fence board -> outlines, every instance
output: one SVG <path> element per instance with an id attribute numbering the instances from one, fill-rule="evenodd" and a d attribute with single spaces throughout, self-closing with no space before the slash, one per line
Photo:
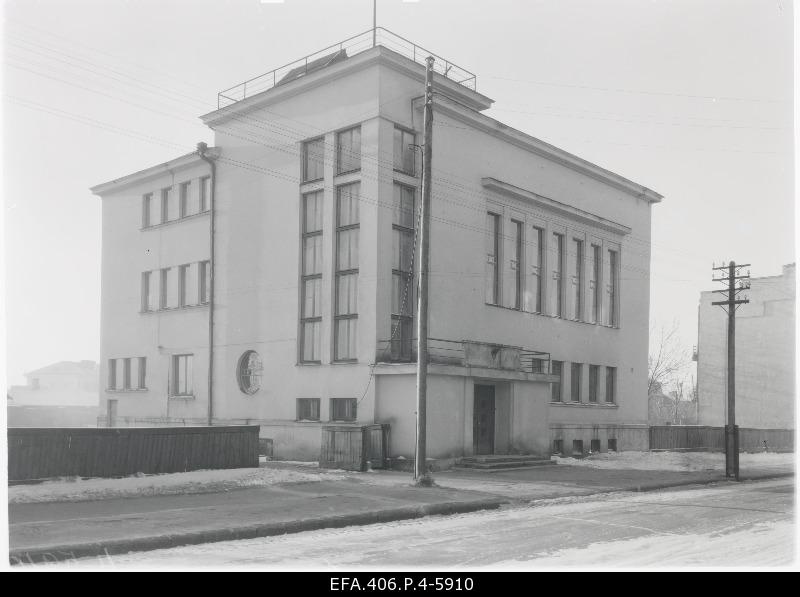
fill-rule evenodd
<path id="1" fill-rule="evenodd" d="M 8 468 L 9 480 L 42 479 L 63 476 L 101 477 L 124 476 L 141 472 L 146 474 L 180 472 L 205 468 L 258 467 L 258 426 L 220 426 L 215 427 L 103 428 L 8 428 Z"/>

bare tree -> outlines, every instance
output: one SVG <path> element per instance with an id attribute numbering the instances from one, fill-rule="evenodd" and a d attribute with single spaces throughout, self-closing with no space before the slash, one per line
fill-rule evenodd
<path id="1" fill-rule="evenodd" d="M 658 343 L 652 348 L 648 357 L 648 395 L 652 394 L 659 386 L 664 387 L 671 382 L 676 383 L 682 380 L 684 371 L 691 361 L 691 355 L 683 346 L 677 334 L 678 330 L 677 323 L 673 322 L 672 327 L 668 330 L 662 325 Z"/>

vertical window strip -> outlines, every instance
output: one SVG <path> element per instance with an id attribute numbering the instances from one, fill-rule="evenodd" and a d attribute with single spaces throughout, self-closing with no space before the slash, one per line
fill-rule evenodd
<path id="1" fill-rule="evenodd" d="M 393 191 L 393 210 L 392 233 L 393 254 L 392 263 L 391 330 L 390 346 L 391 358 L 398 360 L 410 360 L 412 355 L 413 313 L 413 275 L 415 224 L 416 215 L 415 206 L 415 188 L 395 183 Z"/>
<path id="2" fill-rule="evenodd" d="M 199 192 L 199 210 L 201 213 L 209 210 L 210 206 L 210 197 L 211 193 L 210 182 L 210 176 L 205 176 L 200 179 Z"/>
<path id="3" fill-rule="evenodd" d="M 142 201 L 142 228 L 147 228 L 152 226 L 152 193 L 143 195 Z"/>
<path id="4" fill-rule="evenodd" d="M 609 312 L 608 325 L 615 327 L 618 325 L 618 279 L 619 275 L 618 252 L 614 250 L 609 250 Z"/>
<path id="5" fill-rule="evenodd" d="M 533 276 L 534 312 L 538 313 L 542 313 L 543 291 L 543 281 L 542 276 L 544 265 L 544 230 L 537 227 L 533 227 L 534 233 L 535 246 L 534 263 L 532 267 Z"/>
<path id="6" fill-rule="evenodd" d="M 336 286 L 334 312 L 334 361 L 355 360 L 357 356 L 357 330 L 358 308 L 357 304 L 359 264 L 359 204 L 360 182 L 337 187 L 336 222 Z"/>
<path id="7" fill-rule="evenodd" d="M 579 321 L 583 319 L 583 260 L 584 258 L 583 241 L 579 239 L 573 239 L 574 243 L 575 258 L 574 265 L 574 277 L 573 282 L 574 286 L 573 309 L 573 319 Z"/>
<path id="8" fill-rule="evenodd" d="M 562 402 L 562 390 L 563 368 L 563 362 L 554 360 L 551 362 L 552 374 L 558 377 L 558 381 L 553 383 L 551 386 L 551 402 Z"/>
<path id="9" fill-rule="evenodd" d="M 308 182 L 322 179 L 324 176 L 324 153 L 325 145 L 324 138 L 320 138 L 308 141 L 303 144 L 303 166 L 302 168 L 303 182 Z"/>
<path id="10" fill-rule="evenodd" d="M 137 389 L 146 389 L 146 357 L 138 357 L 138 370 Z"/>
<path id="11" fill-rule="evenodd" d="M 302 245 L 301 268 L 301 309 L 299 358 L 301 362 L 321 363 L 321 323 L 322 279 L 323 195 L 322 190 L 302 195 L 302 230 L 301 239 Z"/>
<path id="12" fill-rule="evenodd" d="M 361 168 L 361 126 L 337 133 L 336 138 L 336 160 L 337 168 L 336 173 L 341 174 L 358 170 Z"/>
<path id="13" fill-rule="evenodd" d="M 522 278 L 523 250 L 523 223 L 512 219 L 512 228 L 514 248 L 514 258 L 511 262 L 511 266 L 513 278 L 513 307 L 516 309 L 522 309 L 522 296 L 523 282 Z"/>
<path id="14" fill-rule="evenodd" d="M 394 150 L 393 154 L 394 158 L 394 170 L 402 172 L 411 176 L 415 176 L 415 162 L 416 154 L 414 146 L 415 140 L 415 134 L 395 126 L 394 133 Z"/>
<path id="15" fill-rule="evenodd" d="M 616 367 L 606 367 L 606 388 L 605 399 L 606 403 L 616 403 L 616 387 L 617 383 L 616 376 L 617 371 Z"/>
<path id="16" fill-rule="evenodd" d="M 111 390 L 116 389 L 117 382 L 116 373 L 116 359 L 108 359 L 108 377 L 107 388 Z"/>
<path id="17" fill-rule="evenodd" d="M 594 403 L 598 403 L 598 384 L 599 366 L 595 365 L 590 365 L 589 372 L 589 402 Z"/>
<path id="18" fill-rule="evenodd" d="M 496 305 L 499 304 L 500 294 L 500 276 L 499 263 L 500 241 L 500 215 L 491 212 L 487 212 L 486 220 L 487 248 L 487 267 L 486 294 L 485 298 L 487 303 Z"/>
<path id="19" fill-rule="evenodd" d="M 601 267 L 602 263 L 601 258 L 601 246 L 592 244 L 592 278 L 590 282 L 590 286 L 592 299 L 592 313 L 591 322 L 595 324 L 600 322 L 601 317 L 600 302 L 600 285 Z"/>
<path id="20" fill-rule="evenodd" d="M 581 402 L 582 363 L 572 363 L 571 370 L 571 401 L 577 403 Z"/>
<path id="21" fill-rule="evenodd" d="M 563 278 L 564 256 L 564 234 L 553 233 L 555 256 L 553 272 L 553 311 L 552 315 L 559 317 L 563 317 L 563 286 L 564 282 Z"/>
<path id="22" fill-rule="evenodd" d="M 164 188 L 161 192 L 161 219 L 160 223 L 165 223 L 169 221 L 171 216 L 169 207 L 171 191 L 171 188 Z"/>

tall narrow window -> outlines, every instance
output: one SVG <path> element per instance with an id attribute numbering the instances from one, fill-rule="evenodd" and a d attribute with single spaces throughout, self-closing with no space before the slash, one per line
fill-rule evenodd
<path id="1" fill-rule="evenodd" d="M 554 360 L 551 363 L 552 376 L 553 375 L 558 377 L 558 381 L 551 384 L 551 402 L 562 402 L 562 389 L 563 367 L 563 362 Z"/>
<path id="2" fill-rule="evenodd" d="M 522 290 L 523 282 L 522 278 L 523 250 L 523 223 L 516 220 L 511 220 L 512 244 L 513 242 L 514 252 L 510 264 L 512 280 L 512 286 L 511 291 L 512 293 L 510 306 L 516 309 L 522 309 Z"/>
<path id="3" fill-rule="evenodd" d="M 156 309 L 156 286 L 153 281 L 152 272 L 148 271 L 146 272 L 142 272 L 141 285 L 141 312 L 147 312 L 152 311 Z"/>
<path id="4" fill-rule="evenodd" d="M 600 287 L 601 267 L 602 263 L 601 258 L 601 247 L 592 243 L 592 266 L 590 283 L 591 301 L 591 323 L 599 323 L 601 315 L 600 308 Z"/>
<path id="5" fill-rule="evenodd" d="M 415 188 L 395 183 L 393 193 L 392 243 L 393 247 L 392 264 L 391 329 L 391 340 L 390 344 L 391 358 L 399 360 L 409 360 L 412 352 L 414 290 L 413 275 L 415 224 L 416 217 L 415 206 Z"/>
<path id="6" fill-rule="evenodd" d="M 178 269 L 178 306 L 183 307 L 187 305 L 187 282 L 189 267 L 189 265 L 181 265 Z"/>
<path id="7" fill-rule="evenodd" d="M 171 385 L 171 395 L 176 396 L 191 396 L 193 393 L 192 376 L 193 378 L 192 365 L 193 355 L 188 354 L 182 355 L 172 355 Z"/>
<path id="8" fill-rule="evenodd" d="M 108 359 L 108 370 L 107 372 L 108 376 L 107 389 L 112 390 L 116 389 L 117 385 L 117 368 L 116 359 Z"/>
<path id="9" fill-rule="evenodd" d="M 179 211 L 181 219 L 193 213 L 192 207 L 190 201 L 190 181 L 179 184 Z"/>
<path id="10" fill-rule="evenodd" d="M 529 286 L 526 290 L 525 295 L 526 299 L 525 310 L 540 313 L 542 312 L 542 300 L 543 286 L 542 275 L 544 263 L 544 254 L 543 250 L 544 230 L 540 228 L 532 227 L 533 232 L 530 244 L 530 254 L 531 260 L 529 268 L 530 270 L 530 277 Z"/>
<path id="11" fill-rule="evenodd" d="M 351 129 L 337 133 L 336 138 L 337 143 L 336 148 L 336 160 L 337 168 L 336 173 L 340 174 L 361 169 L 361 130 L 359 126 Z"/>
<path id="12" fill-rule="evenodd" d="M 583 367 L 582 363 L 572 363 L 571 368 L 571 402 L 581 402 L 581 396 L 582 374 Z"/>
<path id="13" fill-rule="evenodd" d="M 207 304 L 210 300 L 210 288 L 211 282 L 210 261 L 204 261 L 198 263 L 198 304 Z"/>
<path id="14" fill-rule="evenodd" d="M 164 188 L 161 192 L 161 223 L 168 222 L 173 215 L 170 210 L 171 196 L 171 188 Z"/>
<path id="15" fill-rule="evenodd" d="M 579 239 L 573 239 L 573 256 L 574 260 L 573 264 L 572 281 L 574 294 L 573 295 L 573 302 L 572 319 L 581 321 L 583 318 L 583 273 L 584 245 L 583 241 Z"/>
<path id="16" fill-rule="evenodd" d="M 123 389 L 127 390 L 131 389 L 131 385 L 132 381 L 131 376 L 131 358 L 123 358 Z"/>
<path id="17" fill-rule="evenodd" d="M 486 270 L 485 301 L 490 304 L 499 304 L 500 288 L 499 254 L 500 248 L 500 216 L 491 212 L 487 212 L 486 217 Z"/>
<path id="18" fill-rule="evenodd" d="M 563 274 L 564 264 L 564 234 L 553 233 L 553 244 L 554 260 L 551 290 L 551 314 L 557 317 L 563 317 L 563 290 L 564 278 Z"/>
<path id="19" fill-rule="evenodd" d="M 211 190 L 211 178 L 207 176 L 200 179 L 199 192 L 199 211 L 204 212 L 210 210 Z"/>
<path id="20" fill-rule="evenodd" d="M 324 138 L 319 138 L 303 143 L 303 181 L 308 182 L 322 179 L 324 175 Z"/>
<path id="21" fill-rule="evenodd" d="M 607 298 L 608 300 L 606 324 L 615 328 L 618 324 L 618 312 L 619 308 L 618 301 L 619 269 L 618 256 L 618 252 L 614 250 L 608 250 L 608 259 L 609 267 L 607 289 Z"/>
<path id="22" fill-rule="evenodd" d="M 160 269 L 159 305 L 159 309 L 166 309 L 169 305 L 169 290 L 168 292 L 170 278 L 169 273 L 169 268 Z"/>
<path id="23" fill-rule="evenodd" d="M 415 175 L 415 157 L 414 144 L 415 138 L 414 133 L 395 127 L 394 132 L 394 170 L 396 170 L 412 176 Z"/>
<path id="24" fill-rule="evenodd" d="M 152 226 L 152 193 L 144 195 L 142 199 L 142 228 L 146 228 Z"/>
<path id="25" fill-rule="evenodd" d="M 357 359 L 358 284 L 359 262 L 359 200 L 360 182 L 337 187 L 336 242 L 337 246 L 336 265 L 336 285 L 334 327 L 335 347 L 334 360 L 353 360 Z"/>
<path id="26" fill-rule="evenodd" d="M 606 367 L 606 386 L 605 399 L 606 403 L 616 403 L 616 387 L 617 383 L 616 376 L 617 371 L 616 367 Z"/>
<path id="27" fill-rule="evenodd" d="M 589 394 L 588 398 L 589 402 L 594 403 L 598 403 L 598 384 L 599 366 L 595 365 L 589 365 Z"/>
<path id="28" fill-rule="evenodd" d="M 302 251 L 301 284 L 300 361 L 305 362 L 321 362 L 322 283 L 323 197 L 322 191 L 302 195 Z"/>
<path id="29" fill-rule="evenodd" d="M 138 357 L 138 368 L 137 389 L 146 389 L 146 357 Z"/>

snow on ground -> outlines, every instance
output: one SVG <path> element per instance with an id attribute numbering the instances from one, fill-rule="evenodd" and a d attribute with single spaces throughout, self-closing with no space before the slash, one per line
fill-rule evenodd
<path id="1" fill-rule="evenodd" d="M 309 462 L 300 467 L 287 463 L 271 463 L 260 468 L 253 468 L 218 470 L 207 470 L 157 475 L 144 475 L 110 479 L 93 478 L 89 479 L 72 478 L 49 481 L 34 485 L 17 485 L 8 487 L 8 503 L 24 503 L 70 501 L 88 501 L 106 499 L 163 495 L 207 493 L 219 492 L 242 488 L 259 487 L 281 484 L 342 480 L 348 475 L 345 471 L 319 470 Z"/>
<path id="2" fill-rule="evenodd" d="M 693 472 L 724 470 L 726 457 L 723 453 L 701 452 L 610 452 L 594 454 L 581 459 L 555 456 L 551 457 L 560 465 L 579 466 L 604 469 L 630 470 L 657 470 Z M 739 459 L 741 469 L 756 467 L 760 470 L 772 468 L 784 468 L 795 464 L 795 453 L 758 453 L 748 454 L 742 453 Z"/>

